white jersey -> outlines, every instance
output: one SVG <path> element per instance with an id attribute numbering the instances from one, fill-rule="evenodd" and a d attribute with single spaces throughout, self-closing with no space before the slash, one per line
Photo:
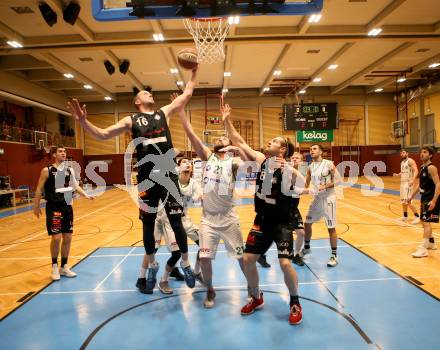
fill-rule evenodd
<path id="1" fill-rule="evenodd" d="M 194 201 L 201 196 L 201 190 L 202 192 L 201 186 L 198 182 L 193 180 L 193 178 L 190 178 L 189 183 L 185 185 L 181 184 L 179 180 L 178 182 L 179 186 L 182 197 L 183 203 L 183 211 L 186 217 L 187 214 L 189 202 Z M 167 217 L 166 212 L 163 206 L 159 210 L 157 214 L 157 218 L 161 220 L 165 219 Z"/>
<path id="2" fill-rule="evenodd" d="M 328 188 L 324 191 L 319 192 L 319 186 L 324 185 L 332 181 L 332 177 L 331 172 L 333 168 L 333 162 L 327 159 L 323 159 L 318 162 L 313 161 L 309 166 L 311 177 L 311 183 L 314 188 L 317 192 L 319 196 L 325 196 L 330 195 L 335 193 L 334 187 Z"/>
<path id="3" fill-rule="evenodd" d="M 202 205 L 204 213 L 219 214 L 229 212 L 233 207 L 233 194 L 235 183 L 235 178 L 233 172 L 233 164 L 234 158 L 232 157 L 225 158 L 223 161 L 213 152 L 207 161 L 203 174 L 202 181 L 203 190 Z"/>
<path id="4" fill-rule="evenodd" d="M 297 169 L 295 170 L 298 170 L 300 174 L 304 176 L 305 177 L 307 173 L 307 167 L 308 169 L 307 163 L 301 163 Z M 292 195 L 293 198 L 300 198 L 300 194 L 295 192 Z"/>
<path id="5" fill-rule="evenodd" d="M 410 158 L 406 158 L 408 159 L 401 161 L 401 183 L 407 183 L 412 179 L 414 174 L 413 169 L 409 163 L 410 163 Z"/>

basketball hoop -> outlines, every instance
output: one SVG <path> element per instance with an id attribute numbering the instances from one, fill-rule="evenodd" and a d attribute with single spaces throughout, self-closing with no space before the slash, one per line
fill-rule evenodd
<path id="1" fill-rule="evenodd" d="M 203 63 L 210 64 L 224 61 L 225 57 L 224 48 L 224 41 L 227 35 L 230 26 L 227 18 L 212 17 L 210 18 L 187 18 L 183 19 L 185 27 L 192 36 L 195 44 L 198 56 L 198 62 Z"/>
<path id="2" fill-rule="evenodd" d="M 44 151 L 46 155 L 50 153 L 51 149 L 51 146 L 46 146 L 48 145 L 44 146 Z"/>

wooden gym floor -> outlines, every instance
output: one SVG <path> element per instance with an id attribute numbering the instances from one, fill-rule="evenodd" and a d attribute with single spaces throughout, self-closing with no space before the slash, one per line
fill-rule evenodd
<path id="1" fill-rule="evenodd" d="M 339 199 L 337 212 L 338 222 L 337 230 L 339 237 L 371 257 L 381 264 L 391 269 L 440 299 L 440 250 L 430 252 L 429 258 L 415 259 L 410 256 L 421 240 L 422 232 L 421 225 L 415 226 L 401 222 L 397 219 L 402 215 L 398 193 L 399 179 L 384 177 L 386 192 L 379 195 L 373 191 L 368 191 L 371 196 L 363 196 L 359 187 L 342 187 L 344 199 Z M 31 292 L 36 292 L 50 283 L 50 270 L 49 237 L 45 231 L 45 218 L 35 219 L 32 210 L 0 219 L 0 319 L 20 305 L 26 295 Z M 142 246 L 142 233 L 141 222 L 137 219 L 138 211 L 126 192 L 115 188 L 105 192 L 94 201 L 79 199 L 74 204 L 75 225 L 69 265 L 74 265 L 97 248 L 102 247 Z M 245 238 L 254 218 L 253 205 L 246 204 L 237 206 L 241 222 L 243 234 Z M 328 237 L 324 223 L 314 225 L 314 239 Z M 305 195 L 301 200 L 300 206 L 301 214 L 305 216 L 310 197 Z M 196 223 L 199 223 L 201 208 L 190 208 L 190 215 Z M 439 225 L 434 223 L 435 238 L 439 239 Z M 344 252 L 339 250 L 340 264 L 344 264 Z M 357 183 L 368 183 L 364 178 Z"/>

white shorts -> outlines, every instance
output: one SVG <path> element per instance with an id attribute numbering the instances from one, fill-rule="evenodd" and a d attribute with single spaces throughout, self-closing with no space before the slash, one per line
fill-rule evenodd
<path id="1" fill-rule="evenodd" d="M 178 251 L 179 249 L 176 241 L 174 232 L 169 221 L 166 215 L 164 218 L 160 218 L 156 219 L 155 224 L 154 232 L 155 240 L 155 247 L 157 250 L 160 246 L 162 237 L 164 237 L 165 242 L 170 252 Z M 199 240 L 199 236 L 198 232 L 199 230 L 198 226 L 193 223 L 189 217 L 184 216 L 182 219 L 182 223 L 188 237 L 195 242 L 195 241 Z"/>
<path id="2" fill-rule="evenodd" d="M 337 224 L 336 215 L 336 195 L 322 196 L 317 195 L 314 199 L 310 205 L 306 218 L 305 223 L 314 223 L 320 221 L 324 217 L 327 228 L 335 228 Z"/>
<path id="3" fill-rule="evenodd" d="M 238 259 L 243 257 L 244 245 L 243 239 L 240 227 L 239 218 L 234 209 L 226 214 L 212 215 L 204 213 L 202 215 L 199 234 L 200 258 L 206 258 L 215 259 L 218 245 L 221 239 L 223 240 L 229 256 Z"/>
<path id="4" fill-rule="evenodd" d="M 410 186 L 409 183 L 401 183 L 400 190 L 400 199 L 402 203 L 408 204 L 410 200 L 411 194 L 412 196 L 413 186 Z"/>

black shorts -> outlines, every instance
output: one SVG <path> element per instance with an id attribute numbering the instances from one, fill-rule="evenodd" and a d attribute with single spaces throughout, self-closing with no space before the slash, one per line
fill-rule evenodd
<path id="1" fill-rule="evenodd" d="M 73 233 L 73 211 L 72 206 L 58 206 L 53 204 L 47 203 L 46 206 L 46 223 L 48 234 L 52 235 L 64 233 Z"/>
<path id="2" fill-rule="evenodd" d="M 183 201 L 178 183 L 178 175 L 171 173 L 164 176 L 166 186 L 155 182 L 151 187 L 146 190 L 142 191 L 140 189 L 138 194 L 140 203 L 140 219 L 142 220 L 146 214 L 151 214 L 156 215 L 158 210 L 160 201 L 164 202 L 164 207 L 168 216 L 172 215 L 182 217 L 183 215 Z M 151 179 L 140 173 L 137 177 L 138 181 L 138 185 L 147 178 L 151 181 Z M 173 191 L 169 190 L 174 187 Z M 176 195 L 174 197 L 172 193 Z"/>
<path id="3" fill-rule="evenodd" d="M 278 251 L 278 258 L 284 258 L 293 259 L 293 237 L 292 233 L 293 227 L 292 223 L 277 223 L 272 220 L 265 220 L 263 216 L 257 214 L 252 228 L 249 233 L 246 243 L 245 249 L 245 253 L 248 253 L 261 255 L 265 254 L 274 241 Z"/>
<path id="4" fill-rule="evenodd" d="M 439 223 L 440 205 L 440 198 L 437 202 L 433 210 L 431 211 L 428 210 L 431 199 L 426 199 L 422 198 L 421 201 L 421 221 L 426 222 Z"/>

